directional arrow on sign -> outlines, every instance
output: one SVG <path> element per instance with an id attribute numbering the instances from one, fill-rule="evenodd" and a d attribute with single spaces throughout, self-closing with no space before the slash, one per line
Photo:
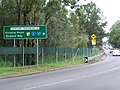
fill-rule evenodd
<path id="1" fill-rule="evenodd" d="M 43 33 L 43 37 L 45 35 L 44 31 Z"/>

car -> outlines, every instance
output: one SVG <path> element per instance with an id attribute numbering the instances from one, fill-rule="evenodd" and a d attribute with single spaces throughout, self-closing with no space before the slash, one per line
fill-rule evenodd
<path id="1" fill-rule="evenodd" d="M 110 53 L 113 54 L 111 53 L 115 50 L 114 49 L 110 49 Z"/>
<path id="2" fill-rule="evenodd" d="M 120 56 L 120 50 L 113 50 L 112 55 L 115 56 Z"/>

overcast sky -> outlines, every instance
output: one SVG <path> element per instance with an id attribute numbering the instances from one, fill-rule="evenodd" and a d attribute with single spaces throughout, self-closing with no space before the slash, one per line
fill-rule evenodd
<path id="1" fill-rule="evenodd" d="M 103 12 L 103 15 L 106 16 L 106 21 L 108 22 L 108 26 L 106 26 L 105 30 L 108 31 L 109 31 L 109 30 L 114 23 L 119 19 L 120 19 L 120 0 L 86 0 L 86 2 L 90 2 L 91 1 L 95 3 L 96 3 L 97 7 L 101 9 L 101 12 Z M 80 4 L 82 2 L 83 4 L 84 0 L 80 0 Z"/>

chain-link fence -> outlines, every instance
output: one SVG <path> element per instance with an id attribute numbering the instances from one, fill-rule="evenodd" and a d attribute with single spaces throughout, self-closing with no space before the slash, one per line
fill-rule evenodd
<path id="1" fill-rule="evenodd" d="M 97 48 L 50 48 L 44 47 L 46 48 L 42 47 L 44 48 L 38 48 L 38 64 L 51 63 L 65 62 L 68 61 L 80 60 L 84 60 L 84 57 L 91 57 L 98 54 L 102 52 L 102 50 Z M 36 55 L 37 57 L 37 48 L 23 47 L 24 48 L 16 47 L 0 47 L 0 63 L 2 62 L 1 66 L 7 65 L 5 66 L 18 66 L 31 65 L 35 65 L 37 62 Z M 4 63 L 5 62 L 7 63 Z M 3 65 L 2 64 L 5 64 Z"/>

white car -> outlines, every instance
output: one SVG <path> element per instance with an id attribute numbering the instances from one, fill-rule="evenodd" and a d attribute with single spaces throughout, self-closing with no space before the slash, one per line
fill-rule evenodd
<path id="1" fill-rule="evenodd" d="M 111 53 L 112 55 L 112 53 L 114 50 L 115 49 L 110 49 L 109 53 Z"/>
<path id="2" fill-rule="evenodd" d="M 120 50 L 113 50 L 112 55 L 115 56 L 120 56 Z"/>

